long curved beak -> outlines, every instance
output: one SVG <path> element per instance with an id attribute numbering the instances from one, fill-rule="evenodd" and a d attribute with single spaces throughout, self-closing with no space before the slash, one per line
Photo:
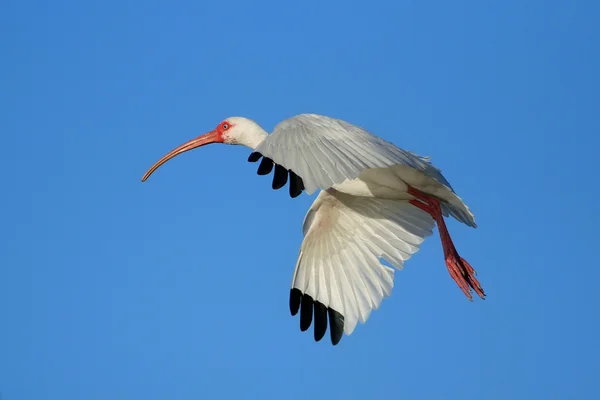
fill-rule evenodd
<path id="1" fill-rule="evenodd" d="M 216 130 L 207 133 L 191 140 L 181 145 L 174 149 L 170 152 L 165 155 L 152 166 L 144 175 L 142 179 L 142 182 L 146 181 L 155 170 L 168 161 L 178 155 L 188 151 L 208 144 L 215 143 L 223 143 Z"/>

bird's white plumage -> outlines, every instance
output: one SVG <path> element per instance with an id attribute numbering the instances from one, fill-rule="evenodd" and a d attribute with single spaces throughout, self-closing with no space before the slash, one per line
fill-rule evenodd
<path id="1" fill-rule="evenodd" d="M 315 340 L 321 340 L 329 324 L 332 344 L 338 344 L 343 332 L 351 334 L 359 321 L 364 323 L 385 297 L 390 296 L 394 283 L 394 269 L 381 264 L 382 258 L 398 270 L 416 252 L 426 237 L 432 234 L 435 217 L 440 224 L 444 252 L 454 256 L 445 261 L 451 274 L 470 299 L 469 285 L 483 298 L 484 294 L 470 267 L 456 252 L 436 207 L 441 207 L 442 215 L 450 215 L 469 226 L 476 227 L 473 214 L 437 168 L 432 165 L 429 158 L 401 149 L 361 128 L 342 120 L 315 114 L 301 114 L 278 123 L 271 136 L 254 121 L 243 117 L 231 117 L 220 123 L 216 129 L 189 141 L 168 153 L 149 169 L 143 180 L 167 160 L 186 151 L 211 143 L 222 143 L 246 146 L 254 150 L 248 160 L 254 162 L 262 159 L 257 171 L 262 176 L 274 170 L 272 189 L 281 189 L 289 181 L 290 197 L 296 197 L 304 191 L 310 194 L 322 189 L 306 216 L 303 225 L 304 236 L 294 273 L 290 295 L 290 310 L 293 316 L 300 312 L 300 328 L 305 331 L 310 325 L 314 314 Z M 416 198 L 429 206 L 413 202 Z M 457 268 L 464 277 L 458 278 Z"/>
<path id="2" fill-rule="evenodd" d="M 384 168 L 399 165 L 405 165 L 419 171 L 452 190 L 451 186 L 438 169 L 431 164 L 427 158 L 399 148 L 359 127 L 342 120 L 315 114 L 301 114 L 280 122 L 268 137 L 256 147 L 255 151 L 301 176 L 307 193 L 311 194 L 320 188 L 324 190 L 348 180 L 356 179 L 363 170 L 371 168 Z"/>
<path id="3" fill-rule="evenodd" d="M 334 185 L 334 189 L 351 195 L 363 197 L 373 197 L 394 200 L 409 200 L 414 198 L 407 192 L 409 186 L 436 197 L 442 200 L 441 206 L 444 217 L 451 215 L 457 220 L 471 227 L 476 227 L 474 215 L 460 197 L 452 190 L 435 179 L 428 176 L 419 171 L 405 165 L 396 165 L 388 168 L 372 168 L 362 171 L 357 179 Z"/>
<path id="4" fill-rule="evenodd" d="M 380 263 L 381 257 L 397 269 L 402 268 L 404 262 L 417 252 L 424 238 L 432 234 L 434 222 L 430 215 L 405 201 L 352 196 L 330 189 L 321 192 L 306 215 L 303 226 L 304 237 L 294 274 L 292 286 L 343 315 L 345 319 L 344 330 L 347 335 L 351 334 L 359 321 L 363 323 L 367 320 L 372 310 L 378 308 L 383 299 L 392 293 L 394 270 Z"/>

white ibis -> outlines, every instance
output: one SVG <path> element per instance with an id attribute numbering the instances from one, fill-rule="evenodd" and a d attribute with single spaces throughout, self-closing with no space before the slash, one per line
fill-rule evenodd
<path id="1" fill-rule="evenodd" d="M 435 222 L 439 230 L 447 267 L 451 276 L 469 299 L 473 289 L 482 299 L 486 296 L 475 276 L 475 271 L 456 251 L 444 221 L 444 216 L 451 216 L 470 227 L 476 227 L 473 214 L 430 160 L 399 148 L 359 127 L 341 120 L 314 114 L 302 114 L 280 122 L 270 135 L 254 121 L 240 117 L 231 117 L 220 123 L 215 129 L 176 148 L 164 156 L 147 171 L 141 181 L 146 180 L 158 167 L 179 154 L 212 143 L 243 145 L 253 150 L 249 157 L 250 163 L 261 160 L 257 173 L 264 176 L 274 170 L 272 189 L 281 189 L 289 180 L 289 194 L 293 198 L 304 192 L 310 194 L 322 189 L 307 213 L 303 223 L 303 239 L 293 277 L 290 294 L 290 311 L 293 316 L 300 312 L 300 329 L 305 332 L 314 321 L 314 338 L 317 342 L 324 337 L 329 322 L 331 342 L 335 346 L 344 334 L 351 335 L 359 321 L 365 323 L 372 310 L 378 308 L 383 299 L 392 293 L 394 270 L 380 263 L 382 258 L 398 270 L 418 250 L 425 237 L 431 235 Z"/>

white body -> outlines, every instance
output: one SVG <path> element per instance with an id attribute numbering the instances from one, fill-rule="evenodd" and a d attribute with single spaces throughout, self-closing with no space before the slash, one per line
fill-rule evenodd
<path id="1" fill-rule="evenodd" d="M 437 197 L 453 207 L 449 212 L 458 214 L 456 218 L 469 226 L 476 227 L 474 216 L 464 202 L 448 187 L 412 168 L 402 165 L 397 165 L 392 167 L 367 169 L 360 173 L 358 178 L 351 180 L 346 180 L 340 184 L 331 186 L 338 191 L 355 196 L 408 201 L 415 198 L 406 192 L 409 185 L 427 194 Z M 448 213 L 448 207 L 444 208 Z"/>

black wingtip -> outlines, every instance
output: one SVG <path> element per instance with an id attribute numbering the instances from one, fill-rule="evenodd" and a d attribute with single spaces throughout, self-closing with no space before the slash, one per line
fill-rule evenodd
<path id="1" fill-rule="evenodd" d="M 258 152 L 252 152 L 248 158 L 248 162 L 256 162 L 262 158 L 262 154 Z"/>
<path id="2" fill-rule="evenodd" d="M 272 185 L 273 190 L 277 190 L 283 187 L 287 182 L 288 178 L 288 174 L 287 170 L 283 167 L 277 164 L 275 166 L 275 170 Z"/>
<path id="3" fill-rule="evenodd" d="M 266 157 L 264 157 L 261 162 L 258 168 L 257 173 L 259 175 L 265 175 L 269 174 L 272 170 L 274 165 L 272 160 Z"/>
<path id="4" fill-rule="evenodd" d="M 304 189 L 304 185 L 302 179 L 296 174 L 291 170 L 289 170 L 289 182 L 290 180 L 289 189 L 289 193 L 291 198 L 293 198 L 297 197 L 301 194 Z"/>
<path id="5" fill-rule="evenodd" d="M 334 346 L 339 343 L 343 335 L 344 319 L 343 315 L 333 309 L 329 308 L 328 310 L 330 327 L 330 331 L 331 341 Z"/>
<path id="6" fill-rule="evenodd" d="M 248 158 L 248 162 L 256 162 L 262 158 L 263 158 L 258 168 L 257 173 L 259 175 L 268 175 L 274 168 L 275 172 L 273 178 L 272 187 L 274 190 L 278 190 L 286 185 L 288 181 L 288 172 L 289 174 L 289 193 L 291 198 L 298 197 L 305 189 L 303 181 L 300 177 L 291 170 L 287 170 L 282 166 L 273 162 L 273 160 L 267 157 L 263 157 L 262 153 L 256 152 L 252 152 Z"/>
<path id="7" fill-rule="evenodd" d="M 313 314 L 313 300 L 311 296 L 304 294 L 302 297 L 300 315 L 300 327 L 301 331 L 306 331 L 310 326 L 312 322 Z"/>
<path id="8" fill-rule="evenodd" d="M 316 342 L 319 342 L 324 336 L 326 332 L 327 328 L 327 307 L 323 304 L 318 301 L 314 303 L 314 338 Z"/>
<path id="9" fill-rule="evenodd" d="M 314 339 L 317 343 L 322 340 L 329 326 L 331 342 L 334 346 L 338 344 L 343 336 L 344 330 L 344 316 L 340 313 L 318 301 L 314 301 L 310 295 L 305 294 L 300 290 L 296 288 L 290 289 L 290 296 L 289 303 L 291 315 L 294 316 L 300 312 L 300 328 L 303 332 L 309 329 L 311 325 L 314 325 Z"/>
<path id="10" fill-rule="evenodd" d="M 290 291 L 290 297 L 289 301 L 290 311 L 292 316 L 295 316 L 298 312 L 299 311 L 302 298 L 302 293 L 299 289 L 293 288 Z"/>

